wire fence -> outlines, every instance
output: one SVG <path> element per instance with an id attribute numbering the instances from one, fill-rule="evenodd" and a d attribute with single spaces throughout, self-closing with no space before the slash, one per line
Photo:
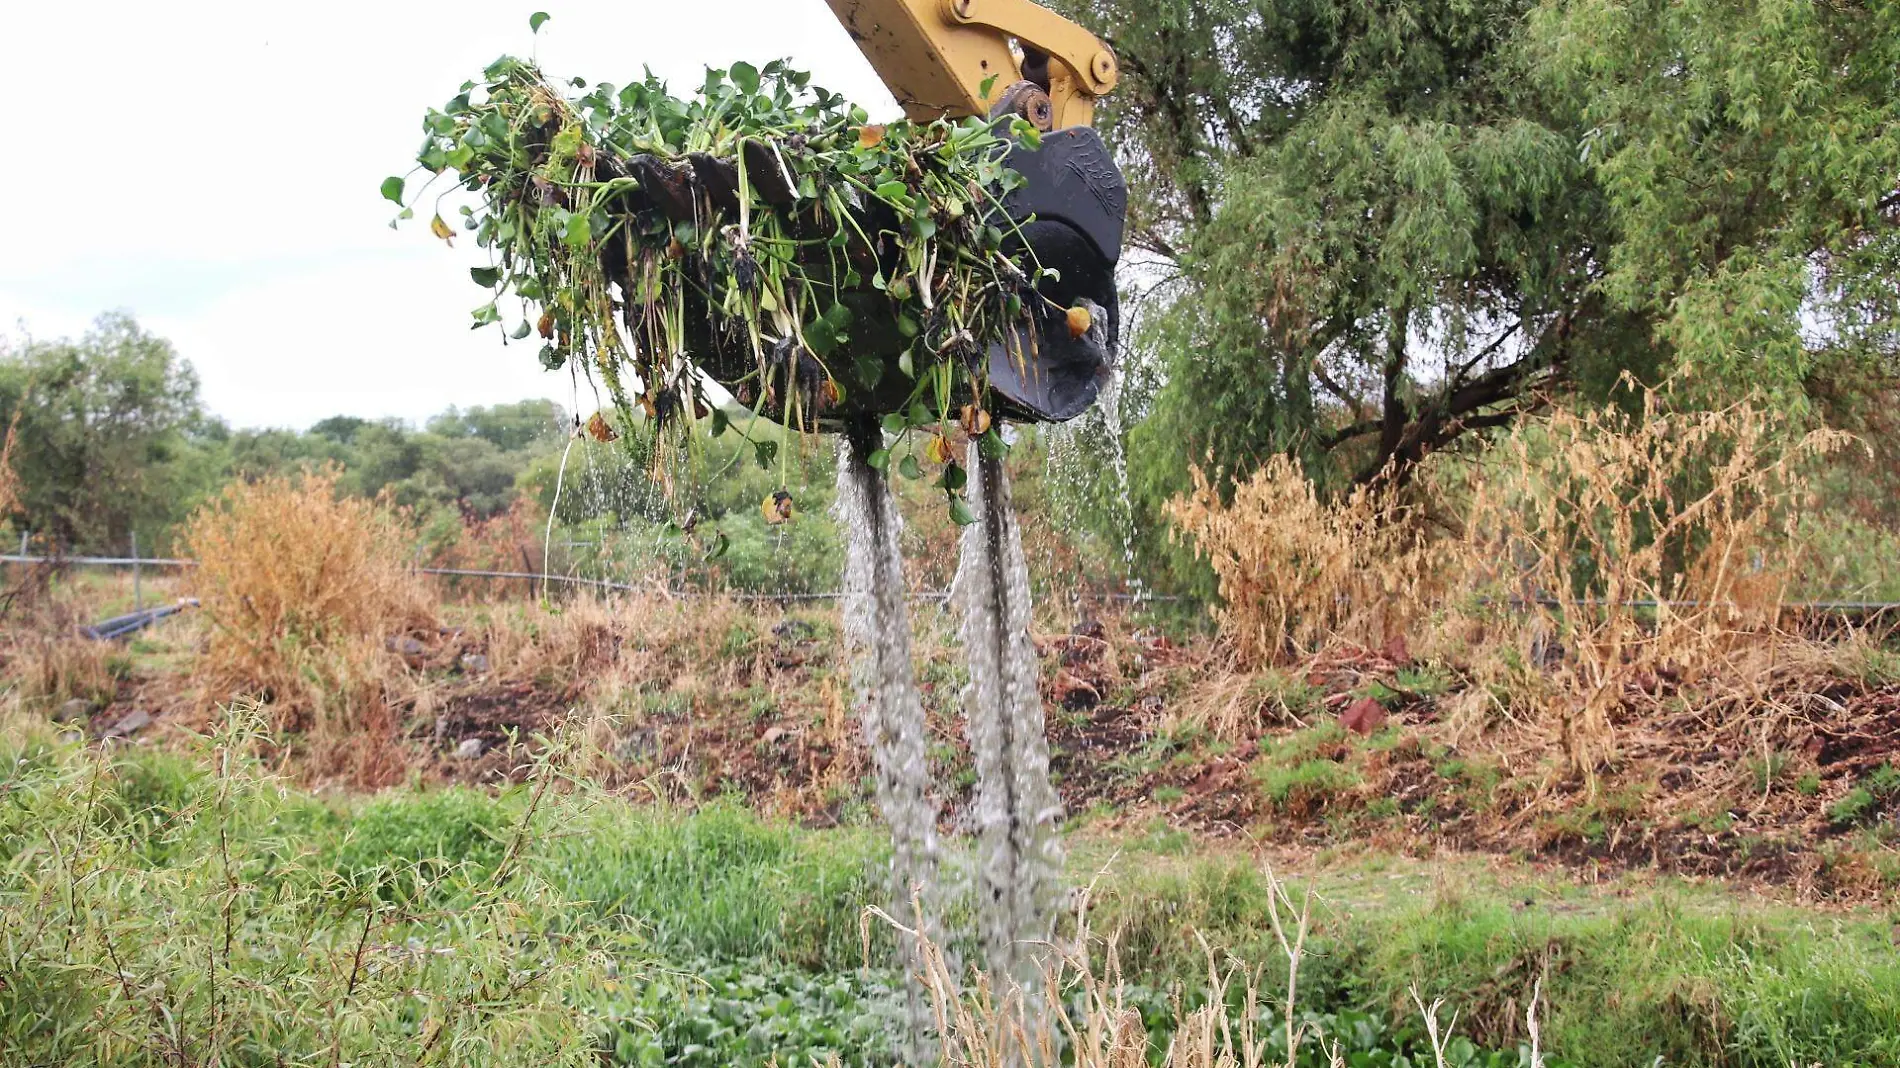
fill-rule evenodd
<path id="1" fill-rule="evenodd" d="M 706 591 L 569 575 L 524 571 L 497 571 L 474 569 L 417 567 L 412 569 L 417 574 L 501 581 L 526 581 L 545 585 L 554 584 L 632 593 L 655 593 L 678 599 L 709 598 L 755 602 L 837 601 L 845 596 L 844 591 L 771 593 L 740 591 Z M 199 565 L 195 559 L 165 558 L 0 554 L 0 564 L 123 567 L 138 569 L 145 567 L 189 568 Z M 1091 594 L 1094 598 L 1125 602 L 1171 602 L 1183 599 L 1174 595 L 1111 592 Z M 941 603 L 950 599 L 950 590 L 914 591 L 908 595 L 912 600 Z"/>

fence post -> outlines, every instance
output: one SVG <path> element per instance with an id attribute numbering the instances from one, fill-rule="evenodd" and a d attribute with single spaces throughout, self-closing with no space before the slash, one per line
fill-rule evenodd
<path id="1" fill-rule="evenodd" d="M 135 598 L 135 611 L 143 611 L 142 598 L 141 569 L 139 561 L 139 548 L 135 527 L 131 532 L 131 551 Z"/>

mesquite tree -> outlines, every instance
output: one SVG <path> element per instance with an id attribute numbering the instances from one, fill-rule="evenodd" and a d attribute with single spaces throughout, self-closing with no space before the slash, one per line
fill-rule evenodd
<path id="1" fill-rule="evenodd" d="M 1679 384 L 1682 403 L 1747 388 L 1775 391 L 1800 406 L 1850 375 L 1890 387 L 1894 365 L 1900 113 L 1900 16 L 1893 5 L 1837 0 L 1664 3 L 1623 0 L 1078 0 L 1068 6 L 1115 45 L 1126 75 L 1106 114 L 1134 193 L 1130 241 L 1152 259 L 1146 357 L 1157 382 L 1134 435 L 1137 484 L 1153 500 L 1178 491 L 1190 462 L 1244 474 L 1271 453 L 1294 453 L 1322 480 L 1402 478 L 1424 455 L 1560 396 L 1603 397 L 1623 372 Z"/>

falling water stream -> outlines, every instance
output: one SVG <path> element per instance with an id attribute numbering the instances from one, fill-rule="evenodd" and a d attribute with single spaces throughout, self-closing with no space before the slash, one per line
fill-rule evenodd
<path id="1" fill-rule="evenodd" d="M 899 540 L 901 521 L 885 475 L 866 462 L 879 434 L 874 425 L 846 438 L 840 446 L 835 514 L 847 542 L 843 598 L 844 639 L 851 658 L 854 691 L 874 766 L 877 801 L 892 833 L 892 914 L 909 918 L 913 899 L 922 907 L 926 925 L 941 915 L 942 898 L 937 881 L 941 855 L 937 826 L 938 807 L 931 793 L 925 713 L 914 681 L 907 602 Z M 909 1043 L 912 1062 L 918 1063 L 935 1018 L 927 999 L 914 983 L 910 985 Z M 917 973 L 913 960 L 900 960 L 907 974 Z"/>
<path id="2" fill-rule="evenodd" d="M 1029 988 L 1035 965 L 1030 951 L 1048 938 L 1062 862 L 1057 829 L 1061 809 L 1049 777 L 1049 759 L 1039 687 L 1039 667 L 1029 631 L 1031 603 L 1029 577 L 1003 459 L 987 457 L 971 444 L 968 488 L 977 521 L 965 528 L 953 594 L 964 615 L 961 633 L 971 676 L 963 698 L 977 779 L 974 807 L 978 841 L 976 881 L 978 924 L 988 972 L 999 982 L 1007 976 Z"/>

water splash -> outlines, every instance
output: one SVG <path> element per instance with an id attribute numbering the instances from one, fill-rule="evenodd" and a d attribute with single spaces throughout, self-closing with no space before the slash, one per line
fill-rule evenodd
<path id="1" fill-rule="evenodd" d="M 974 443 L 969 454 L 969 489 L 977 520 L 964 531 L 953 596 L 965 613 L 961 633 L 972 679 L 964 693 L 968 730 L 977 776 L 974 810 L 978 836 L 977 915 L 988 970 L 998 981 L 1008 975 L 1030 988 L 1034 970 L 1033 945 L 1049 938 L 1062 864 L 1057 828 L 1061 807 L 1049 778 L 1049 758 L 1039 686 L 1039 667 L 1029 631 L 1031 602 L 1028 571 L 1003 460 L 984 457 Z"/>
<path id="2" fill-rule="evenodd" d="M 1126 450 L 1126 429 L 1121 404 L 1123 389 L 1123 374 L 1118 364 L 1111 368 L 1110 374 L 1099 395 L 1099 407 L 1104 434 L 1108 441 L 1112 467 L 1117 481 L 1120 509 L 1119 520 L 1125 580 L 1131 594 L 1138 602 L 1142 595 L 1142 582 L 1136 575 L 1134 542 L 1136 524 L 1131 492 L 1129 468 Z"/>
<path id="3" fill-rule="evenodd" d="M 859 441 L 844 440 L 839 451 L 835 516 L 847 542 L 843 597 L 844 640 L 852 663 L 852 679 L 859 712 L 874 764 L 877 801 L 893 835 L 891 914 L 910 917 L 913 894 L 923 907 L 925 924 L 934 924 L 943 904 L 937 883 L 941 854 L 937 828 L 938 805 L 929 792 L 928 739 L 924 710 L 915 685 L 910 646 L 910 630 L 899 540 L 901 521 L 884 474 L 866 463 L 878 431 L 873 427 L 861 433 Z M 929 1000 L 914 985 L 910 993 L 912 1063 L 925 1063 L 924 1048 L 935 1021 Z M 916 975 L 917 969 L 907 955 L 900 963 L 907 974 Z"/>

